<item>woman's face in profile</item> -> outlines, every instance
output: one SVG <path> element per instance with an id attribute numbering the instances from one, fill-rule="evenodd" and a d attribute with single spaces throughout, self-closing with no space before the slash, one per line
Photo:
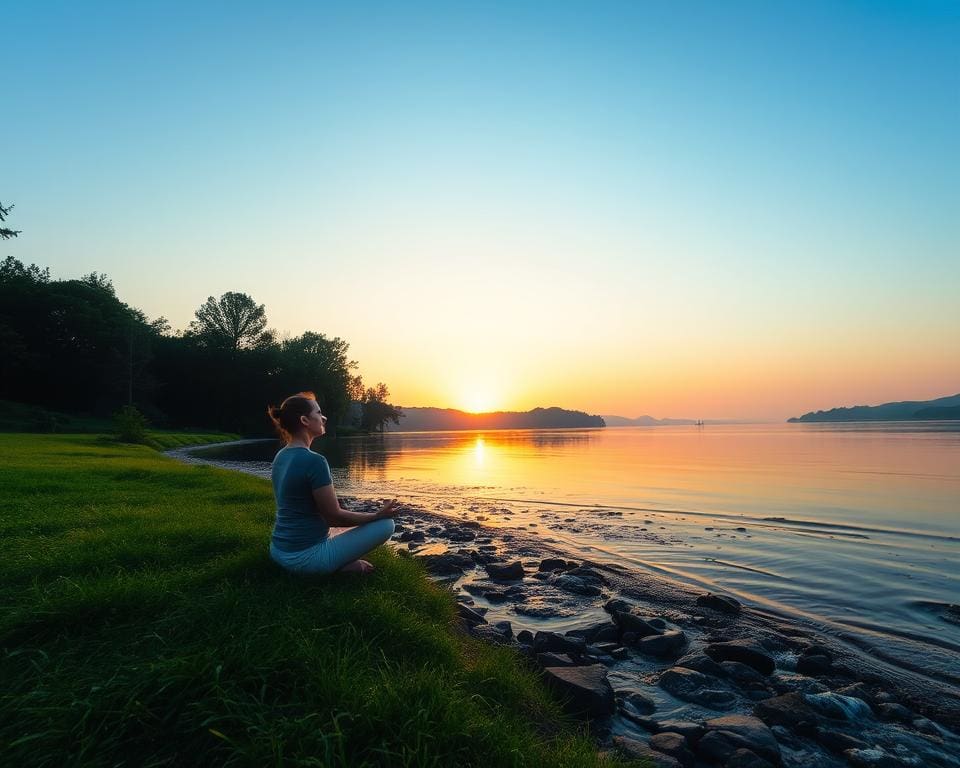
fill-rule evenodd
<path id="1" fill-rule="evenodd" d="M 306 426 L 310 434 L 314 437 L 319 437 L 325 434 L 325 426 L 328 418 L 322 414 L 319 406 L 316 401 L 312 401 L 312 409 L 310 414 L 306 417 L 307 421 Z"/>

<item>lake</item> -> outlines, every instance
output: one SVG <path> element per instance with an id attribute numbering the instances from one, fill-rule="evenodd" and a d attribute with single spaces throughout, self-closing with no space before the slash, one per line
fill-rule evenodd
<path id="1" fill-rule="evenodd" d="M 758 610 L 793 617 L 901 666 L 960 684 L 960 579 L 960 425 L 956 422 L 811 424 L 459 432 L 389 433 L 382 436 L 340 439 L 318 448 L 328 456 L 342 495 L 395 497 L 442 513 L 482 520 L 485 525 L 522 527 L 553 541 L 581 557 L 655 571 L 668 578 L 733 595 Z M 265 475 L 275 445 L 258 443 L 218 458 L 244 461 L 243 468 Z"/>

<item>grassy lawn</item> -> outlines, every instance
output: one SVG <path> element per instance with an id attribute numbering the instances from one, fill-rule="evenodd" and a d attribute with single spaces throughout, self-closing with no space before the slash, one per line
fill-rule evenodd
<path id="1" fill-rule="evenodd" d="M 372 558 L 379 570 L 372 576 L 307 580 L 286 575 L 273 565 L 266 554 L 274 506 L 267 481 L 212 468 L 181 465 L 144 446 L 125 446 L 91 435 L 0 434 L 0 525 L 5 552 L 0 562 L 0 766 L 216 765 L 569 766 L 607 765 L 589 741 L 560 716 L 555 702 L 510 650 L 487 647 L 457 632 L 452 597 L 426 579 L 417 563 L 381 547 Z"/>

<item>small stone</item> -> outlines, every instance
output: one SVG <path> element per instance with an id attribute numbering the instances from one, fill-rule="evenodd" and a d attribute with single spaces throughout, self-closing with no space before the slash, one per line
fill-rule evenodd
<path id="1" fill-rule="evenodd" d="M 798 673 L 810 676 L 822 676 L 830 673 L 832 668 L 831 661 L 827 656 L 819 655 L 812 655 L 808 656 L 802 656 L 798 659 L 796 667 Z"/>
<path id="2" fill-rule="evenodd" d="M 649 743 L 650 747 L 673 758 L 683 766 L 690 768 L 695 762 L 694 756 L 688 747 L 685 737 L 679 733 L 671 732 L 665 732 L 656 734 L 650 738 Z"/>
<path id="3" fill-rule="evenodd" d="M 458 616 L 468 625 L 486 624 L 486 619 L 477 611 L 461 603 L 459 603 L 457 607 Z"/>
<path id="4" fill-rule="evenodd" d="M 687 639 L 682 630 L 670 630 L 662 634 L 642 638 L 637 642 L 635 647 L 640 653 L 660 657 L 674 656 L 680 653 L 686 645 Z"/>
<path id="5" fill-rule="evenodd" d="M 910 723 L 914 718 L 914 714 L 908 709 L 902 705 L 895 703 L 883 703 L 878 706 L 878 710 L 881 716 L 887 720 L 904 723 Z"/>
<path id="6" fill-rule="evenodd" d="M 540 562 L 538 570 L 542 572 L 549 571 L 565 570 L 569 567 L 567 561 L 559 558 L 545 558 Z"/>
<path id="7" fill-rule="evenodd" d="M 864 749 L 850 749 L 844 750 L 842 754 L 854 768 L 901 768 L 905 764 L 898 759 L 886 753 L 880 748 L 875 747 Z"/>
<path id="8" fill-rule="evenodd" d="M 726 673 L 720 665 L 704 653 L 695 652 L 685 655 L 675 662 L 675 666 L 685 667 L 714 677 L 725 677 Z"/>
<path id="9" fill-rule="evenodd" d="M 536 661 L 541 668 L 552 667 L 562 667 L 579 666 L 579 664 L 566 654 L 561 654 L 548 652 L 546 653 L 538 653 L 536 656 Z"/>
<path id="10" fill-rule="evenodd" d="M 674 758 L 657 751 L 648 745 L 636 739 L 624 736 L 613 736 L 613 743 L 619 750 L 629 757 L 644 761 L 653 768 L 682 768 L 681 764 Z"/>
<path id="11" fill-rule="evenodd" d="M 758 672 L 752 667 L 737 661 L 724 661 L 720 665 L 726 676 L 741 686 L 764 685 L 766 678 Z"/>
<path id="12" fill-rule="evenodd" d="M 796 692 L 792 692 L 759 702 L 754 708 L 754 714 L 769 725 L 785 725 L 800 730 L 811 729 L 818 724 L 820 717 L 819 713 L 808 703 L 803 694 Z"/>
<path id="13" fill-rule="evenodd" d="M 698 672 L 680 667 L 675 667 L 665 671 L 660 677 L 659 685 L 677 698 L 711 708 L 718 709 L 724 709 L 732 706 L 735 701 L 735 697 L 731 692 L 715 688 L 716 681 Z"/>
<path id="14" fill-rule="evenodd" d="M 827 728 L 818 726 L 814 732 L 814 737 L 816 741 L 829 750 L 836 753 L 841 753 L 848 749 L 864 749 L 869 746 L 867 743 L 845 733 Z"/>
<path id="15" fill-rule="evenodd" d="M 543 631 L 538 631 L 534 636 L 534 640 L 533 645 L 536 652 L 554 652 L 580 654 L 584 652 L 585 648 L 585 641 L 581 638 L 564 636 L 553 632 Z"/>
<path id="16" fill-rule="evenodd" d="M 518 642 L 529 645 L 533 645 L 534 638 L 533 634 L 528 630 L 522 630 L 517 634 L 517 638 Z"/>
<path id="17" fill-rule="evenodd" d="M 480 639 L 499 645 L 508 645 L 512 643 L 512 637 L 506 634 L 502 629 L 489 624 L 483 624 L 473 625 L 470 629 L 471 634 Z"/>
<path id="18" fill-rule="evenodd" d="M 683 735 L 689 744 L 694 745 L 698 742 L 705 732 L 704 726 L 698 723 L 690 721 L 672 720 L 662 720 L 654 723 L 657 732 L 674 732 Z"/>
<path id="19" fill-rule="evenodd" d="M 716 661 L 738 661 L 752 667 L 763 675 L 770 675 L 775 670 L 775 663 L 772 657 L 756 642 L 750 639 L 743 639 L 724 642 L 714 643 L 706 646 L 705 653 Z"/>
<path id="20" fill-rule="evenodd" d="M 767 760 L 778 764 L 781 759 L 779 744 L 771 731 L 766 724 L 756 717 L 740 715 L 730 715 L 706 721 L 705 726 L 708 730 L 707 735 L 701 740 L 699 750 L 703 751 L 705 742 L 713 733 L 723 734 L 723 738 L 734 745 L 726 756 L 740 748 L 748 749 Z"/>
<path id="21" fill-rule="evenodd" d="M 750 750 L 741 748 L 734 751 L 724 764 L 724 768 L 773 768 L 773 764 L 759 756 Z"/>
<path id="22" fill-rule="evenodd" d="M 646 715 L 650 714 L 656 710 L 656 703 L 649 695 L 637 690 L 621 690 L 616 692 L 616 696 L 625 704 L 630 706 L 637 713 L 641 715 Z"/>
<path id="23" fill-rule="evenodd" d="M 695 600 L 698 605 L 704 606 L 723 613 L 732 614 L 738 614 L 741 610 L 742 606 L 737 600 L 731 597 L 710 593 L 700 596 Z"/>
<path id="24" fill-rule="evenodd" d="M 624 612 L 613 614 L 614 620 L 621 628 L 625 632 L 632 632 L 639 638 L 659 634 L 660 630 L 650 624 L 644 619 L 632 613 Z"/>
<path id="25" fill-rule="evenodd" d="M 583 579 L 573 575 L 565 574 L 555 578 L 552 583 L 558 588 L 568 592 L 585 596 L 595 596 L 601 594 L 601 590 L 598 586 L 588 583 Z"/>

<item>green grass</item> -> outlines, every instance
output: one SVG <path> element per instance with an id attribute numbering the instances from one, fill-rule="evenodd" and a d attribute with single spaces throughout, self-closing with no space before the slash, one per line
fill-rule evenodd
<path id="1" fill-rule="evenodd" d="M 5 546 L 0 571 L 0 764 L 14 766 L 348 765 L 431 766 L 592 766 L 609 764 L 575 725 L 561 717 L 556 703 L 512 651 L 480 644 L 456 630 L 453 597 L 426 579 L 418 563 L 382 548 L 371 556 L 378 571 L 370 577 L 295 578 L 274 567 L 267 553 L 274 503 L 267 481 L 213 468 L 181 465 L 144 446 L 129 446 L 88 435 L 0 435 L 0 536 Z"/>

